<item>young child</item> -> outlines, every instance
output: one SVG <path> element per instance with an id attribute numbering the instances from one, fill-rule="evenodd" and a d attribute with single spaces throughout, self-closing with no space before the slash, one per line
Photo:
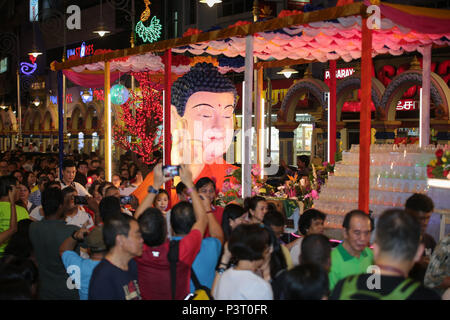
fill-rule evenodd
<path id="1" fill-rule="evenodd" d="M 169 199 L 169 195 L 167 191 L 163 189 L 159 189 L 159 191 L 155 198 L 152 206 L 160 210 L 163 214 L 166 220 L 168 233 L 168 238 L 171 238 L 170 216 L 170 210 L 167 210 L 168 206 Z"/>

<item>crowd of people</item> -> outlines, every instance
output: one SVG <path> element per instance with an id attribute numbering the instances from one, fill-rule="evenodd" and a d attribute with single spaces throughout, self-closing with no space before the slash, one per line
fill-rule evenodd
<path id="1" fill-rule="evenodd" d="M 296 240 L 288 242 L 284 236 L 285 217 L 274 204 L 259 196 L 246 198 L 242 207 L 236 200 L 223 208 L 215 205 L 217 190 L 214 179 L 202 176 L 195 182 L 189 165 L 181 165 L 179 171 L 180 182 L 175 185 L 178 203 L 171 203 L 169 193 L 161 187 L 172 178 L 163 175 L 161 162 L 152 168 L 153 181 L 145 198 L 140 202 L 132 194 L 151 170 L 128 154 L 122 157 L 113 173 L 111 181 L 106 181 L 103 161 L 94 152 L 89 155 L 75 153 L 65 158 L 60 169 L 57 155 L 14 151 L 9 151 L 0 156 L 0 299 L 79 300 L 162 300 L 205 299 L 228 300 L 358 300 L 362 299 L 431 300 L 449 299 L 450 275 L 450 242 L 448 234 L 439 244 L 425 231 L 434 208 L 432 198 L 416 193 L 407 200 L 404 210 L 396 209 L 387 210 L 375 221 L 363 211 L 354 210 L 347 213 L 343 223 L 343 242 L 332 241 L 325 234 L 326 213 L 311 208 L 300 215 Z M 309 159 L 300 158 L 298 170 L 307 175 Z M 282 165 L 278 176 L 282 178 L 291 168 Z"/>

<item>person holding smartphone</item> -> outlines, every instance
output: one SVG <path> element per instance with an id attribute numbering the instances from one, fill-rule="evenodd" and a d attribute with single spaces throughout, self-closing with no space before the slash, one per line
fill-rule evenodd
<path id="1" fill-rule="evenodd" d="M 94 222 L 92 218 L 86 211 L 83 207 L 80 202 L 84 202 L 87 198 L 78 197 L 77 191 L 72 187 L 68 187 L 64 189 L 63 188 L 62 192 L 64 200 L 64 214 L 66 223 L 71 225 L 75 225 L 81 228 L 84 227 L 89 230 L 94 227 Z"/>

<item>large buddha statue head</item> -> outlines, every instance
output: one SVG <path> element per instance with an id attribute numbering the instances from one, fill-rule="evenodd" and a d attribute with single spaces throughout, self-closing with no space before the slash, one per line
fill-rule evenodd
<path id="1" fill-rule="evenodd" d="M 223 156 L 227 151 L 232 141 L 234 133 L 234 113 L 237 97 L 237 92 L 232 81 L 220 73 L 216 67 L 209 63 L 198 63 L 187 73 L 173 83 L 171 94 L 171 115 L 172 145 L 171 158 L 173 164 L 186 163 L 223 163 Z"/>

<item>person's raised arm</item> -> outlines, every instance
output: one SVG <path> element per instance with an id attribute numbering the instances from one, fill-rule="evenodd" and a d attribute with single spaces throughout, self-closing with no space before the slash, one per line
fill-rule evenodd
<path id="1" fill-rule="evenodd" d="M 155 166 L 153 171 L 154 175 L 154 179 L 153 184 L 152 186 L 154 190 L 158 191 L 162 184 L 172 179 L 169 177 L 164 178 L 162 171 L 162 163 L 160 162 Z M 150 208 L 153 204 L 154 200 L 156 196 L 156 193 L 153 193 L 149 192 L 137 209 L 134 216 L 137 220 L 141 214 L 148 208 Z"/>
<path id="2" fill-rule="evenodd" d="M 220 241 L 222 245 L 224 241 L 224 235 L 223 230 L 221 226 L 218 222 L 213 213 L 211 209 L 211 204 L 209 200 L 205 197 L 203 197 L 202 202 L 204 207 L 207 214 L 207 224 L 210 236 L 216 238 Z"/>
<path id="3" fill-rule="evenodd" d="M 185 184 L 188 189 L 188 194 L 189 192 L 191 197 L 196 221 L 190 230 L 196 229 L 200 231 L 203 237 L 207 224 L 206 211 L 199 195 L 194 186 L 192 177 L 192 173 L 187 165 L 180 165 L 180 175 L 181 181 Z"/>
<path id="4" fill-rule="evenodd" d="M 70 236 L 64 240 L 59 249 L 59 254 L 61 255 L 66 251 L 73 251 L 79 241 L 83 241 L 84 238 L 86 233 L 88 233 L 87 229 L 83 227 L 75 232 Z"/>
<path id="5" fill-rule="evenodd" d="M 214 296 L 215 295 L 215 291 L 217 286 L 217 284 L 222 275 L 223 272 L 229 267 L 231 258 L 232 256 L 228 248 L 228 242 L 225 242 L 223 250 L 223 253 L 221 257 L 220 262 L 216 271 L 216 273 L 211 290 L 211 294 L 212 292 Z"/>
<path id="6" fill-rule="evenodd" d="M 17 233 L 17 215 L 15 202 L 17 190 L 15 186 L 11 186 L 11 191 L 10 189 L 8 193 L 11 211 L 10 214 L 10 224 L 9 229 L 6 230 L 0 233 L 0 244 L 4 242 L 10 238 L 16 231 Z"/>
<path id="7" fill-rule="evenodd" d="M 87 203 L 87 207 L 93 211 L 94 213 L 94 224 L 97 225 L 101 222 L 101 220 L 99 208 L 98 204 L 93 197 L 86 197 Z"/>

